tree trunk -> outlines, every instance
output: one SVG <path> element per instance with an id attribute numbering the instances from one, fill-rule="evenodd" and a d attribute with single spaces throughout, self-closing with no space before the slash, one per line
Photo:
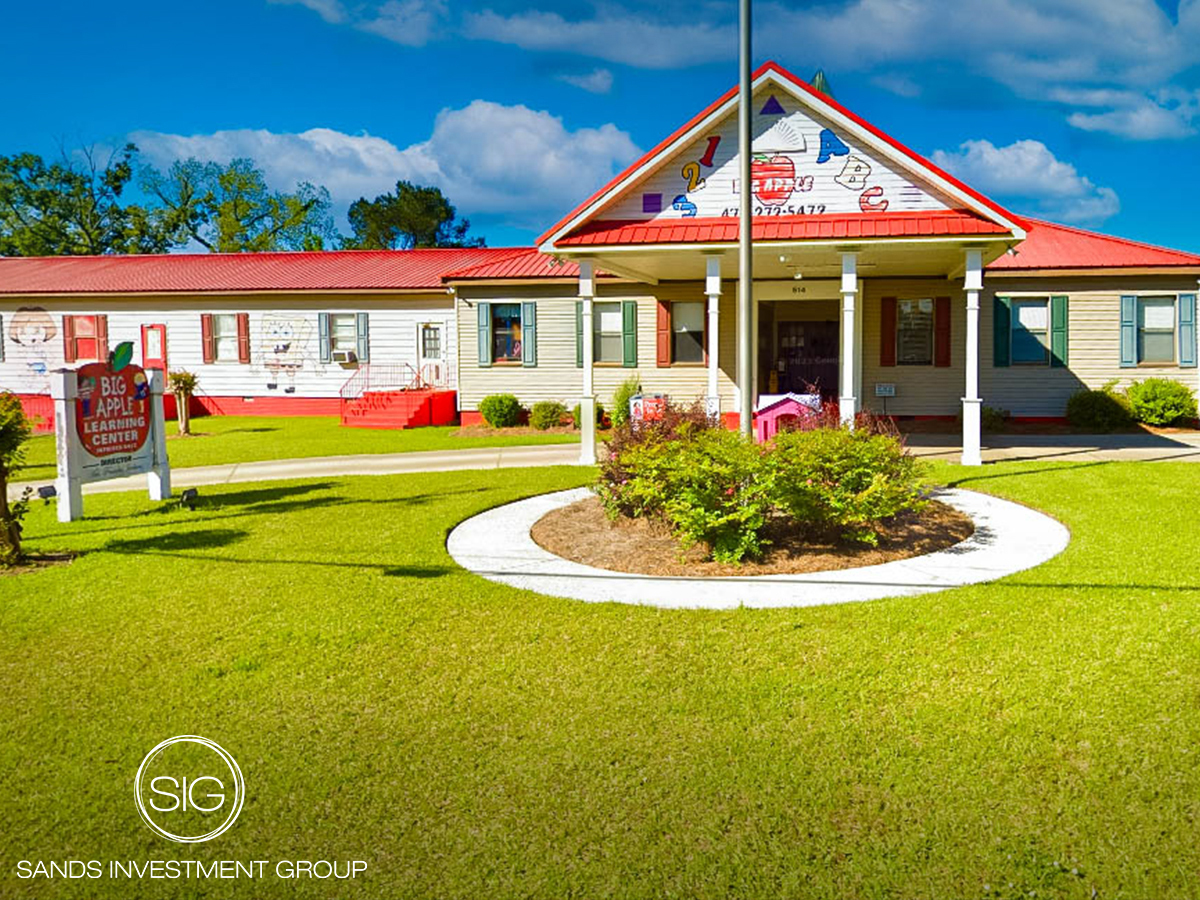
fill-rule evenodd
<path id="1" fill-rule="evenodd" d="M 181 392 L 176 394 L 177 406 L 178 433 L 182 435 L 190 435 L 190 396 Z"/>
<path id="2" fill-rule="evenodd" d="M 19 562 L 22 556 L 20 539 L 21 533 L 19 524 L 13 516 L 7 500 L 7 487 L 8 483 L 7 472 L 0 466 L 0 566 L 13 565 Z"/>

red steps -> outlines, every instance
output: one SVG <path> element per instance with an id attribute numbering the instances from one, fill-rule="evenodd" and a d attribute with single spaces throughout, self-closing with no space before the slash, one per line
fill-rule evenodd
<path id="1" fill-rule="evenodd" d="M 348 427 L 383 429 L 400 429 L 434 425 L 450 425 L 456 417 L 456 392 L 428 389 L 367 392 L 357 398 L 342 401 L 341 424 Z"/>

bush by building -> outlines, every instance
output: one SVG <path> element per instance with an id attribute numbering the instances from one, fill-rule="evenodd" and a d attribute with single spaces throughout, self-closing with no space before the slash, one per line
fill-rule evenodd
<path id="1" fill-rule="evenodd" d="M 1174 380 L 1162 378 L 1151 378 L 1131 385 L 1126 392 L 1132 414 L 1137 421 L 1156 426 L 1166 426 L 1186 423 L 1197 418 L 1197 401 L 1186 386 Z"/>
<path id="2" fill-rule="evenodd" d="M 541 401 L 534 404 L 530 411 L 529 422 L 536 430 L 545 430 L 560 426 L 567 410 L 563 404 L 555 401 Z"/>
<path id="3" fill-rule="evenodd" d="M 1114 389 L 1115 381 L 1108 383 L 1098 390 L 1084 389 L 1073 394 L 1068 400 L 1066 407 L 1066 415 L 1069 423 L 1074 427 L 1089 431 L 1108 432 L 1130 427 L 1134 420 L 1128 399 Z"/>
<path id="4" fill-rule="evenodd" d="M 516 397 L 511 394 L 495 394 L 484 397 L 479 404 L 479 412 L 488 425 L 494 428 L 505 428 L 518 426 L 521 416 L 522 408 Z"/>

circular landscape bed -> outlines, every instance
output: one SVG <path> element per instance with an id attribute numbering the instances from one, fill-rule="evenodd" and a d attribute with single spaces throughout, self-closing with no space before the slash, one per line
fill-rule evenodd
<path id="1" fill-rule="evenodd" d="M 610 601 L 674 608 L 796 607 L 922 594 L 996 579 L 1041 564 L 1066 548 L 1070 534 L 1061 523 L 1033 509 L 986 494 L 958 489 L 938 491 L 935 499 L 974 523 L 968 537 L 935 551 L 873 563 L 861 557 L 850 567 L 754 574 L 745 564 L 733 574 L 650 574 L 618 571 L 568 559 L 543 547 L 533 538 L 533 530 L 550 514 L 593 498 L 589 489 L 581 488 L 536 496 L 485 511 L 460 523 L 447 538 L 447 551 L 459 565 L 494 582 L 554 596 L 596 602 Z M 543 532 L 562 530 L 551 518 Z M 667 558 L 677 560 L 677 548 L 672 540 Z M 598 545 L 607 539 L 601 531 L 593 536 Z M 579 515 L 587 517 L 587 504 L 582 504 Z M 935 519 L 925 526 L 936 531 Z M 834 556 L 839 548 L 826 548 Z"/>
<path id="2" fill-rule="evenodd" d="M 907 512 L 887 521 L 879 529 L 878 547 L 814 533 L 779 518 L 768 523 L 765 535 L 768 545 L 762 559 L 735 565 L 707 560 L 708 548 L 700 544 L 684 552 L 663 522 L 645 518 L 609 519 L 597 497 L 589 497 L 548 512 L 531 527 L 531 536 L 538 545 L 550 553 L 570 561 L 610 571 L 661 576 L 729 577 L 822 572 L 874 565 L 921 556 L 951 547 L 970 537 L 976 528 L 969 516 L 944 503 L 932 500 L 921 512 Z"/>

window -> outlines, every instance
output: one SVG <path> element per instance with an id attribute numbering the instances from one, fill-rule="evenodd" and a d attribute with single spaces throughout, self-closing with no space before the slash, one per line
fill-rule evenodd
<path id="1" fill-rule="evenodd" d="M 92 361 L 101 359 L 98 323 L 98 317 L 93 315 L 64 316 L 67 339 L 67 354 L 69 361 Z"/>
<path id="2" fill-rule="evenodd" d="M 426 359 L 441 359 L 441 327 L 437 324 L 424 324 L 421 328 L 421 358 Z"/>
<path id="3" fill-rule="evenodd" d="M 1050 360 L 1050 318 L 1048 297 L 1034 299 L 1013 299 L 1012 304 L 1011 329 L 1011 360 L 1014 365 L 1047 365 Z"/>
<path id="4" fill-rule="evenodd" d="M 897 315 L 896 326 L 896 361 L 898 365 L 932 365 L 933 361 L 935 301 L 931 298 L 922 299 L 901 299 L 896 302 Z"/>
<path id="5" fill-rule="evenodd" d="M 622 307 L 620 302 L 595 302 L 593 312 L 593 328 L 595 361 L 599 363 L 612 363 L 621 364 L 623 360 L 623 328 Z"/>
<path id="6" fill-rule="evenodd" d="M 493 349 L 492 358 L 494 362 L 502 363 L 521 362 L 522 356 L 521 304 L 516 303 L 507 303 L 491 305 L 492 345 Z"/>
<path id="7" fill-rule="evenodd" d="M 212 314 L 214 361 L 227 362 L 239 362 L 238 333 L 237 314 Z"/>
<path id="8" fill-rule="evenodd" d="M 1169 364 L 1175 362 L 1175 336 L 1176 314 L 1174 297 L 1140 297 L 1137 306 L 1137 360 L 1139 364 Z"/>
<path id="9" fill-rule="evenodd" d="M 705 329 L 705 303 L 697 301 L 673 302 L 671 310 L 671 360 L 676 363 L 703 363 L 705 347 L 704 335 Z"/>
<path id="10" fill-rule="evenodd" d="M 330 351 L 337 351 L 356 352 L 358 344 L 357 314 L 352 313 L 339 313 L 329 315 L 330 325 Z"/>

